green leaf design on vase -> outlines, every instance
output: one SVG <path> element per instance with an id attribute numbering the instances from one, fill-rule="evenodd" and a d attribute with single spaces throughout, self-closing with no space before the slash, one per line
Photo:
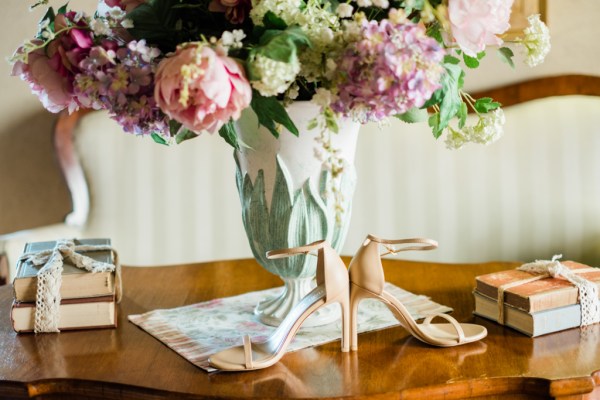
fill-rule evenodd
<path id="1" fill-rule="evenodd" d="M 265 192 L 264 172 L 260 169 L 253 183 L 248 174 L 243 174 L 240 166 L 239 153 L 235 151 L 237 185 L 242 207 L 242 219 L 254 257 L 268 271 L 279 276 L 283 279 L 309 278 L 315 275 L 317 258 L 309 255 L 305 255 L 273 260 L 266 259 L 265 253 L 270 250 L 300 246 L 318 240 L 327 239 L 339 253 L 345 240 L 350 221 L 352 199 L 356 183 L 356 173 L 353 165 L 346 165 L 342 174 L 335 182 L 344 195 L 341 206 L 343 210 L 341 219 L 336 218 L 336 207 L 333 196 L 329 196 L 327 188 L 332 184 L 331 173 L 327 170 L 322 171 L 319 182 L 305 181 L 301 188 L 293 192 L 292 178 L 284 162 L 280 157 L 276 158 L 276 175 L 269 209 Z"/>

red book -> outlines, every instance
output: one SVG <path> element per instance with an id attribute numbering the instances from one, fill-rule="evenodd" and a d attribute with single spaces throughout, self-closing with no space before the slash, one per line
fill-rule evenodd
<path id="1" fill-rule="evenodd" d="M 554 278 L 548 277 L 506 289 L 504 296 L 504 303 L 530 313 L 572 305 L 578 303 L 578 289 L 571 283 L 562 277 Z M 510 283 L 531 278 L 532 274 L 514 269 L 483 275 L 476 277 L 476 291 L 494 299 L 498 299 L 498 287 Z M 600 286 L 600 268 L 596 271 L 581 273 L 580 276 Z M 572 270 L 590 268 L 589 266 L 571 261 L 566 261 L 560 263 Z"/>

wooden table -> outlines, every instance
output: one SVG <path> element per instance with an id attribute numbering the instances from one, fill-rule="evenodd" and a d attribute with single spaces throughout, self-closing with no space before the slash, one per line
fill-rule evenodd
<path id="1" fill-rule="evenodd" d="M 12 299 L 12 286 L 0 287 L 0 398 L 107 398 L 111 399 L 170 398 L 200 399 L 211 398 L 304 398 L 405 399 L 438 398 L 453 399 L 485 396 L 519 398 L 600 398 L 600 324 L 584 330 L 574 329 L 534 339 L 472 315 L 473 301 L 471 292 L 475 275 L 515 267 L 515 264 L 499 263 L 468 265 L 449 265 L 385 260 L 384 264 L 387 280 L 412 292 L 429 295 L 436 301 L 453 307 L 459 321 L 474 321 L 487 327 L 490 335 L 480 342 L 452 348 L 432 348 L 411 337 L 400 327 L 359 335 L 359 352 L 341 353 L 337 342 L 288 354 L 277 365 L 264 370 L 241 373 L 207 373 L 194 366 L 151 336 L 127 321 L 127 315 L 141 313 L 159 308 L 169 308 L 281 285 L 279 279 L 263 270 L 252 259 L 179 266 L 151 268 L 123 268 L 125 295 L 119 310 L 119 325 L 118 329 L 69 332 L 57 334 L 14 334 L 10 325 L 9 310 Z"/>

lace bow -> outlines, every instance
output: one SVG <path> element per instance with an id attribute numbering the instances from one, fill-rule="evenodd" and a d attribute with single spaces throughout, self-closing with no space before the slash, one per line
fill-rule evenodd
<path id="1" fill-rule="evenodd" d="M 535 275 L 531 278 L 522 280 L 503 285 L 498 288 L 499 323 L 504 324 L 504 293 L 507 289 L 537 280 L 549 277 L 557 278 L 562 277 L 577 287 L 579 295 L 579 300 L 581 307 L 581 326 L 585 326 L 600 322 L 600 302 L 598 298 L 598 290 L 596 284 L 580 276 L 579 274 L 588 272 L 599 271 L 595 268 L 586 268 L 574 270 L 569 269 L 558 261 L 563 255 L 554 255 L 551 261 L 545 260 L 537 260 L 534 262 L 525 264 L 516 269 Z"/>
<path id="2" fill-rule="evenodd" d="M 58 326 L 59 318 L 59 308 L 61 300 L 60 289 L 62 282 L 63 264 L 66 259 L 75 266 L 93 273 L 98 272 L 115 272 L 116 300 L 120 302 L 122 293 L 121 270 L 117 254 L 110 245 L 76 245 L 73 239 L 62 239 L 57 241 L 55 247 L 51 249 L 26 253 L 20 257 L 20 262 L 30 262 L 37 266 L 42 266 L 37 273 L 37 287 L 34 326 L 34 332 L 59 332 Z M 112 251 L 114 264 L 105 263 L 79 253 L 91 251 Z"/>

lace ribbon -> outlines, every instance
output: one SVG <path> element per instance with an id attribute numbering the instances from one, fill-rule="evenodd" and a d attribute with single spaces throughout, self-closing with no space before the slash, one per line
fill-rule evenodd
<path id="1" fill-rule="evenodd" d="M 122 294 L 121 270 L 116 251 L 110 245 L 76 245 L 73 239 L 62 239 L 57 241 L 53 249 L 24 253 L 19 260 L 23 262 L 30 262 L 37 266 L 44 266 L 37 272 L 37 286 L 34 328 L 34 333 L 45 332 L 59 332 L 58 326 L 59 318 L 59 308 L 61 300 L 60 289 L 62 282 L 63 264 L 66 259 L 75 266 L 93 273 L 98 272 L 115 272 L 116 300 L 120 302 Z M 111 251 L 113 256 L 114 264 L 105 263 L 79 253 L 91 251 Z"/>
<path id="2" fill-rule="evenodd" d="M 582 273 L 598 271 L 598 268 L 585 268 L 573 270 L 566 267 L 558 261 L 563 255 L 555 255 L 551 261 L 543 260 L 537 260 L 534 262 L 525 264 L 516 269 L 535 275 L 530 278 L 517 281 L 501 285 L 498 289 L 498 307 L 499 311 L 498 322 L 504 325 L 504 294 L 506 290 L 523 284 L 550 277 L 556 278 L 562 277 L 577 287 L 579 295 L 579 300 L 581 307 L 581 322 L 580 326 L 585 326 L 600 322 L 600 302 L 598 298 L 598 289 L 596 284 L 578 275 Z"/>

